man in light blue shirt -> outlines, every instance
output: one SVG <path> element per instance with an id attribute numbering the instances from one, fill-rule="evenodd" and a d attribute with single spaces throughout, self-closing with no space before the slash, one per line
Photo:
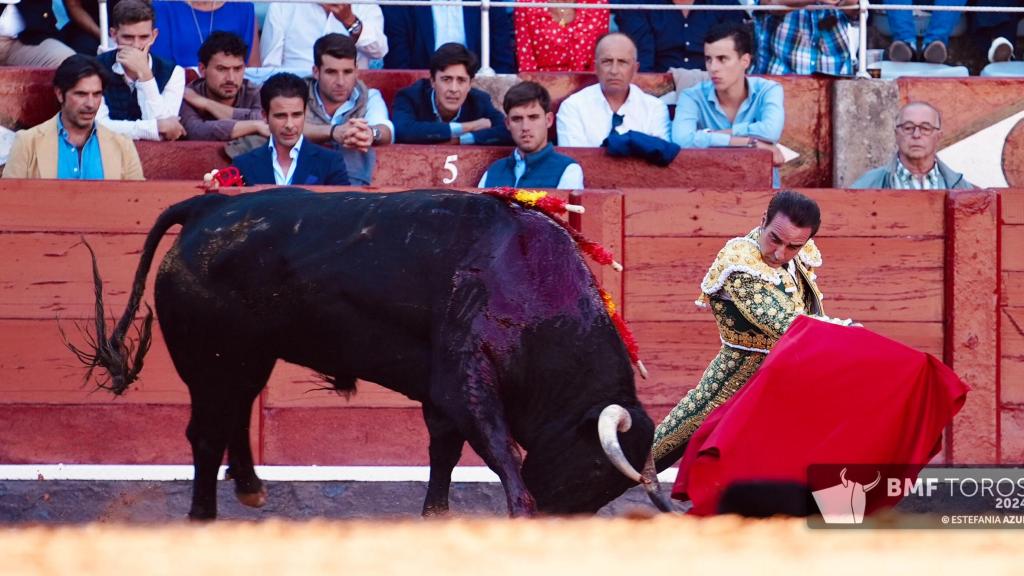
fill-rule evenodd
<path id="1" fill-rule="evenodd" d="M 466 5 L 456 6 L 381 6 L 384 17 L 384 29 L 389 48 L 384 60 L 384 69 L 429 69 L 431 55 L 445 45 L 451 43 L 461 44 L 477 55 L 481 53 L 483 37 L 481 8 Z M 490 48 L 490 64 L 497 73 L 514 73 L 516 68 L 513 18 L 511 8 L 490 8 L 488 15 Z"/>
<path id="2" fill-rule="evenodd" d="M 49 120 L 29 129 L 17 132 L 3 174 L 4 178 L 143 180 L 143 174 L 138 154 L 131 139 L 111 131 L 96 122 L 96 118 L 103 99 L 103 91 L 107 82 L 106 69 L 94 58 L 76 54 L 64 60 L 55 70 L 53 80 L 54 93 L 60 105 L 60 111 Z"/>
<path id="3" fill-rule="evenodd" d="M 466 45 L 466 39 L 463 10 L 460 5 L 446 6 L 432 5 L 431 9 L 433 20 L 435 50 L 445 44 L 451 42 Z"/>
<path id="4" fill-rule="evenodd" d="M 780 84 L 771 80 L 748 77 L 745 72 L 751 64 L 752 39 L 745 26 L 735 23 L 724 23 L 710 29 L 704 43 L 705 63 L 710 79 L 680 93 L 672 126 L 672 141 L 684 148 L 733 147 L 746 147 L 766 149 L 772 152 L 774 164 L 778 166 L 784 162 L 780 149 L 775 145 L 782 135 L 785 119 L 783 90 Z M 774 183 L 778 186 L 777 170 Z"/>
<path id="5" fill-rule="evenodd" d="M 84 143 L 79 146 L 75 142 L 81 140 L 71 135 L 65 127 L 62 115 L 58 115 L 57 120 L 59 139 L 57 170 L 57 179 L 89 179 L 102 180 L 104 176 L 102 161 L 95 122 L 94 122 Z"/>

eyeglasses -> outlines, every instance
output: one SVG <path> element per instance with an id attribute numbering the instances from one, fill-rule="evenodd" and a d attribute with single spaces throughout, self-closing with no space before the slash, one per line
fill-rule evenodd
<path id="1" fill-rule="evenodd" d="M 930 136 L 937 131 L 941 129 L 940 128 L 927 123 L 919 124 L 915 124 L 911 122 L 906 122 L 896 126 L 896 129 L 903 134 L 907 136 L 912 136 L 915 131 L 919 130 L 922 136 Z"/>

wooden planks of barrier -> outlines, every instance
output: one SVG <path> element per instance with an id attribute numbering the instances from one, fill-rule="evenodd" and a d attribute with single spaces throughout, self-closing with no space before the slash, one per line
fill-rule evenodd
<path id="1" fill-rule="evenodd" d="M 990 190 L 961 190 L 950 192 L 947 198 L 947 221 L 948 239 L 946 246 L 947 279 L 945 360 L 972 389 L 957 419 L 946 455 L 953 461 L 967 463 L 1000 462 L 1001 438 L 1000 424 L 999 291 L 1000 266 L 999 241 L 999 194 Z"/>
<path id="2" fill-rule="evenodd" d="M 143 374 L 123 397 L 115 397 L 84 381 L 85 370 L 64 347 L 57 319 L 73 342 L 81 344 L 84 338 L 76 326 L 92 329 L 87 320 L 94 311 L 91 260 L 80 239 L 86 238 L 95 250 L 104 280 L 108 315 L 121 316 L 147 231 L 162 210 L 199 192 L 191 182 L 76 182 L 0 180 L 0 250 L 6 257 L 0 271 L 0 420 L 7 424 L 6 448 L 0 450 L 0 462 L 186 463 L 192 460 L 183 434 L 188 415 L 189 394 L 174 369 L 158 325 L 154 325 L 153 342 Z M 255 406 L 251 429 L 257 462 L 272 464 L 301 463 L 346 464 L 409 463 L 408 458 L 425 456 L 425 435 L 418 403 L 370 382 L 359 382 L 359 392 L 347 400 L 324 388 L 324 382 L 311 370 L 281 361 Z M 620 194 L 594 194 L 587 200 L 596 221 L 608 219 L 616 227 L 621 205 Z M 402 424 L 375 435 L 366 432 L 375 414 Z M 298 432 L 304 427 L 331 435 L 329 444 L 309 444 L 313 436 Z M 157 251 L 157 263 L 168 250 L 178 230 L 172 229 Z M 154 270 L 148 275 L 145 301 L 152 302 Z M 465 462 L 480 463 L 469 449 Z M 235 194 L 256 189 L 229 189 L 224 192 Z M 123 443 L 110 440 L 127 436 Z M 554 192 L 565 199 L 567 191 Z M 602 232 L 592 225 L 598 239 Z"/>
<path id="3" fill-rule="evenodd" d="M 624 189 L 624 233 L 628 266 L 625 276 L 626 316 L 638 333 L 652 378 L 641 385 L 653 414 L 663 414 L 695 384 L 720 346 L 710 313 L 694 306 L 701 280 L 715 256 L 729 238 L 744 234 L 758 225 L 773 191 Z M 944 242 L 944 193 L 883 191 L 803 190 L 817 199 L 823 208 L 823 224 L 816 240 L 825 262 L 818 275 L 827 314 L 853 318 L 886 335 L 940 356 L 943 352 Z"/>
<path id="4" fill-rule="evenodd" d="M 999 304 L 999 391 L 1000 456 L 1004 462 L 1019 462 L 1024 460 L 1024 195 L 1018 190 L 1003 190 L 1002 194 L 1000 227 L 1001 285 Z"/>
<path id="5" fill-rule="evenodd" d="M 125 397 L 116 399 L 82 384 L 83 371 L 64 348 L 55 324 L 58 313 L 68 327 L 92 313 L 91 271 L 87 251 L 77 243 L 84 233 L 96 249 L 107 286 L 107 305 L 113 315 L 121 312 L 145 233 L 160 210 L 197 192 L 190 182 L 70 182 L 1 180 L 0 185 L 0 252 L 6 256 L 0 271 L 0 420 L 8 425 L 0 462 L 189 462 L 188 447 L 182 434 L 187 416 L 187 396 L 157 333 L 143 376 Z M 1004 195 L 1002 291 L 999 295 L 1002 353 L 985 365 L 984 354 L 997 342 L 995 324 L 973 323 L 978 338 L 949 338 L 977 295 L 945 299 L 958 285 L 950 276 L 962 265 L 965 276 L 991 266 L 996 250 L 992 210 L 962 212 L 960 243 L 973 236 L 976 243 L 951 260 L 945 192 L 812 190 L 826 212 L 818 240 L 826 261 L 819 274 L 828 313 L 858 319 L 877 331 L 936 355 L 951 351 L 974 388 L 971 407 L 957 422 L 956 461 L 984 461 L 985 448 L 1001 442 L 1003 456 L 1018 454 L 1024 441 L 1019 408 L 1020 332 L 1009 330 L 1021 309 L 1016 278 L 1024 272 L 1016 245 L 1024 241 L 1024 205 L 1017 196 Z M 622 275 L 595 266 L 600 281 L 612 291 L 636 335 L 652 379 L 637 382 L 641 397 L 654 418 L 660 418 L 697 380 L 718 345 L 710 315 L 692 308 L 703 273 L 725 240 L 756 226 L 772 191 L 760 187 L 750 190 L 625 188 L 617 190 L 589 190 L 574 195 L 589 210 L 581 220 L 584 233 L 611 249 L 627 268 Z M 426 437 L 416 403 L 367 382 L 348 400 L 324 390 L 316 375 L 303 368 L 280 362 L 256 408 L 253 445 L 261 464 L 424 464 Z M 997 370 L 1002 370 L 1002 393 L 995 384 Z M 996 427 L 999 415 L 1003 426 L 998 440 Z M 478 462 L 468 449 L 465 461 Z"/>

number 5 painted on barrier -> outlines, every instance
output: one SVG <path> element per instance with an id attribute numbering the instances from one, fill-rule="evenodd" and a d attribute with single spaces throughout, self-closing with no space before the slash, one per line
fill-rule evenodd
<path id="1" fill-rule="evenodd" d="M 458 169 L 455 163 L 458 159 L 458 155 L 448 155 L 445 160 L 444 169 L 450 173 L 450 177 L 443 178 L 442 182 L 447 185 L 455 182 L 458 177 Z"/>

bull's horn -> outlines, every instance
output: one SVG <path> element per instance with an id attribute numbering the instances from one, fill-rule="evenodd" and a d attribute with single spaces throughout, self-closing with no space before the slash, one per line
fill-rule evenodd
<path id="1" fill-rule="evenodd" d="M 653 457 L 653 453 L 649 453 L 644 468 L 642 475 L 642 482 L 645 490 L 653 505 L 661 512 L 675 512 L 675 509 L 662 491 L 657 477 L 657 473 Z"/>
<path id="2" fill-rule="evenodd" d="M 611 404 L 602 410 L 598 423 L 599 438 L 604 451 L 613 465 L 627 477 L 638 483 L 644 483 L 644 477 L 629 463 L 622 450 L 618 438 L 618 432 L 624 432 L 629 430 L 631 426 L 631 418 L 627 410 L 617 404 Z"/>
<path id="3" fill-rule="evenodd" d="M 847 468 L 844 467 L 841 471 L 840 474 L 840 478 L 841 482 L 844 487 L 848 485 L 848 483 L 845 477 L 846 471 L 847 473 Z"/>

